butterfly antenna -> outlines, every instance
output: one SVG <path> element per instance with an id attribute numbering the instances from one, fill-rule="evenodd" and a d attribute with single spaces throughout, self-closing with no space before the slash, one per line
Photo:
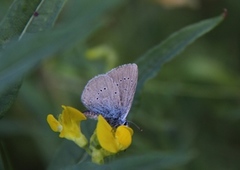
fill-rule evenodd
<path id="1" fill-rule="evenodd" d="M 131 121 L 129 121 L 127 122 L 133 124 L 136 128 L 142 132 L 144 130 L 138 126 L 138 125 Z"/>

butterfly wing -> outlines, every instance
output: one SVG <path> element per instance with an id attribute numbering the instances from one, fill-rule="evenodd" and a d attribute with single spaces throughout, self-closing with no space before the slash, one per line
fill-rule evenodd
<path id="1" fill-rule="evenodd" d="M 118 105 L 120 105 L 120 101 L 119 90 L 117 86 L 113 83 L 113 79 L 107 75 L 103 74 L 95 77 L 89 81 L 85 87 L 81 97 L 82 102 L 89 111 L 89 113 L 90 117 L 95 118 L 100 114 L 101 114 L 105 117 L 109 117 L 114 116 L 114 113 L 117 112 Z"/>
<path id="2" fill-rule="evenodd" d="M 138 77 L 138 69 L 137 65 L 133 63 L 134 64 L 126 64 L 118 67 L 112 70 L 107 73 L 105 73 L 113 79 L 113 83 L 118 87 L 120 95 L 120 105 L 119 105 L 123 115 L 122 114 L 122 119 L 125 119 L 131 107 L 134 96 L 136 89 Z"/>

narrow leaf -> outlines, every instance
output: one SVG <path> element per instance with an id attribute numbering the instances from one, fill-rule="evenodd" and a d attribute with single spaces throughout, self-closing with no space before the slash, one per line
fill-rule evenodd
<path id="1" fill-rule="evenodd" d="M 76 19 L 71 21 L 67 26 L 62 27 L 58 29 L 47 31 L 31 36 L 27 37 L 23 39 L 19 42 L 14 42 L 8 45 L 0 55 L 0 82 L 5 82 L 0 84 L 0 95 L 7 87 L 15 82 L 32 68 L 43 59 L 57 52 L 57 51 L 65 49 L 77 42 L 80 43 L 84 41 L 88 36 L 102 24 L 99 20 L 100 16 L 108 9 L 114 5 L 112 4 L 119 4 L 120 1 L 106 1 L 109 3 L 103 3 L 99 1 L 95 1 L 89 9 L 84 15 L 76 17 Z M 84 8 L 84 6 L 81 7 Z"/>
<path id="2" fill-rule="evenodd" d="M 0 94 L 10 85 L 16 82 L 17 78 L 21 77 L 43 59 L 58 51 L 61 47 L 62 49 L 66 48 L 73 43 L 78 41 L 83 40 L 91 33 L 93 29 L 95 29 L 97 25 L 90 24 L 86 24 L 83 26 L 78 25 L 77 27 L 68 27 L 68 29 L 63 30 L 63 29 L 52 31 L 45 32 L 32 37 L 29 37 L 21 41 L 21 43 L 16 42 L 9 45 L 4 51 L 0 57 L 2 62 L 0 64 L 0 82 L 5 82 L 0 84 Z M 77 36 L 75 34 L 71 34 L 71 32 L 76 32 Z M 8 58 L 3 56 L 11 56 Z M 26 48 L 30 46 L 32 48 Z"/>
<path id="3" fill-rule="evenodd" d="M 46 0 L 41 0 L 38 4 L 35 10 L 32 14 L 24 28 L 19 38 L 20 39 L 26 33 L 34 33 L 49 29 L 50 28 L 53 26 L 58 16 L 66 1 L 67 0 L 50 0 L 52 1 Z"/>
<path id="4" fill-rule="evenodd" d="M 6 71 L 9 65 L 9 60 L 11 64 L 17 62 L 15 57 L 10 54 L 6 54 L 8 49 L 13 50 L 18 50 L 15 52 L 19 52 L 18 48 L 14 47 L 14 49 L 9 48 L 7 45 L 11 45 L 10 43 L 6 45 L 5 43 L 10 41 L 11 39 L 16 38 L 21 39 L 26 32 L 30 33 L 37 32 L 48 29 L 53 25 L 64 4 L 65 0 L 53 0 L 49 1 L 45 0 L 15 0 L 12 4 L 6 16 L 2 21 L 0 25 L 0 47 L 5 44 L 5 48 L 2 52 L 0 56 L 1 61 L 0 76 L 1 82 L 0 86 L 5 88 L 3 89 L 6 91 L 0 90 L 0 119 L 10 107 L 17 96 L 19 88 L 21 87 L 21 80 L 23 75 L 11 75 L 9 79 L 6 80 L 2 79 L 5 76 L 7 76 Z M 19 46 L 16 41 L 15 45 Z M 17 67 L 15 71 L 19 70 Z M 14 83 L 12 82 L 14 78 Z M 30 47 L 31 45 L 26 46 Z M 25 63 L 22 63 L 23 66 Z"/>
<path id="5" fill-rule="evenodd" d="M 49 29 L 54 23 L 65 2 L 65 0 L 50 0 L 52 1 L 44 0 L 15 0 L 12 4 L 7 14 L 2 21 L 0 25 L 0 46 L 7 42 L 11 39 L 15 37 L 21 39 L 24 34 L 28 32 L 31 33 L 41 31 L 47 29 Z"/>
<path id="6" fill-rule="evenodd" d="M 225 17 L 225 12 L 224 15 L 220 15 L 220 16 L 205 20 L 195 24 L 186 27 L 176 32 L 160 44 L 154 47 L 136 61 L 139 67 L 139 77 L 137 91 L 137 95 L 138 95 L 145 82 L 149 79 L 155 76 L 159 71 L 162 65 L 178 55 L 181 52 L 189 45 L 202 36 L 217 26 Z"/>

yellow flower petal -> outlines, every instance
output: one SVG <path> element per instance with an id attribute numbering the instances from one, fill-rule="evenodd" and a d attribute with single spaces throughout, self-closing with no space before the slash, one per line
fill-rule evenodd
<path id="1" fill-rule="evenodd" d="M 133 131 L 132 129 L 126 126 L 122 126 L 124 125 L 120 126 L 116 129 L 115 135 L 116 139 L 116 141 L 117 141 L 119 145 L 118 146 L 119 150 L 126 150 L 124 149 L 128 148 L 132 141 L 132 137 Z"/>
<path id="2" fill-rule="evenodd" d="M 63 128 L 61 124 L 56 120 L 52 114 L 49 114 L 47 117 L 47 121 L 51 128 L 54 132 L 61 132 Z"/>
<path id="3" fill-rule="evenodd" d="M 64 110 L 62 112 L 63 123 L 68 124 L 72 123 L 74 120 L 74 122 L 84 120 L 86 120 L 86 116 L 78 110 L 72 107 L 68 106 L 66 106 L 62 105 L 62 107 Z"/>
<path id="4" fill-rule="evenodd" d="M 117 128 L 116 131 L 112 128 L 104 118 L 100 115 L 98 117 L 98 121 L 96 131 L 97 136 L 99 143 L 100 144 L 102 148 L 111 153 L 116 153 L 129 147 L 132 141 L 133 130 L 130 128 L 126 126 L 122 125 Z"/>
<path id="5" fill-rule="evenodd" d="M 117 144 L 114 137 L 113 130 L 112 128 L 104 118 L 100 115 L 98 117 L 98 121 L 96 131 L 98 140 L 102 148 L 103 148 L 108 151 L 112 153 L 117 153 L 119 151 L 117 145 Z"/>

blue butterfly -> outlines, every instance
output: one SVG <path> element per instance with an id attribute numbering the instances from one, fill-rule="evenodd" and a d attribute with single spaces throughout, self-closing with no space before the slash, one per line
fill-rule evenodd
<path id="1" fill-rule="evenodd" d="M 97 115 L 102 115 L 112 127 L 117 127 L 121 125 L 127 124 L 126 118 L 130 110 L 136 89 L 138 77 L 138 69 L 137 65 L 133 63 L 134 64 L 125 64 L 113 69 L 105 74 L 98 75 L 90 80 L 85 87 L 82 94 L 81 98 L 82 102 L 88 110 L 83 113 L 90 118 L 97 119 Z"/>

